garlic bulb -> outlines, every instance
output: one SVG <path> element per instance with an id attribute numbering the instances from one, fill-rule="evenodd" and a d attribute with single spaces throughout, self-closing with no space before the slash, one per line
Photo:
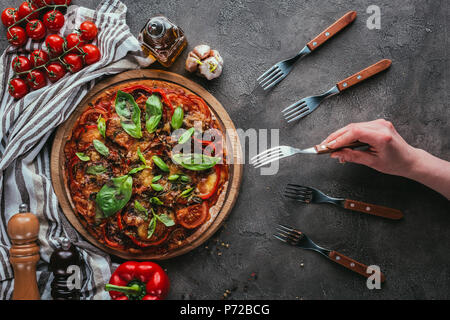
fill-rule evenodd
<path id="1" fill-rule="evenodd" d="M 211 80 L 220 76 L 222 72 L 223 68 L 223 59 L 217 50 L 213 50 L 207 45 L 198 45 L 189 53 L 187 58 L 185 66 L 186 70 L 190 72 L 196 72 L 197 70 L 198 75 L 202 76 L 209 80 Z"/>

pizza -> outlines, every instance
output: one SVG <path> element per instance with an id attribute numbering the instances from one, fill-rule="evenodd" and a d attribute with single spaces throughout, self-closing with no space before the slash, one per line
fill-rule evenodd
<path id="1" fill-rule="evenodd" d="M 94 96 L 76 121 L 64 147 L 65 159 L 65 177 L 74 211 L 84 228 L 101 243 L 110 248 L 130 253 L 148 253 L 163 254 L 185 245 L 193 235 L 199 232 L 213 220 L 211 210 L 218 202 L 227 185 L 229 168 L 226 159 L 226 143 L 219 123 L 203 99 L 185 88 L 168 82 L 156 80 L 140 80 L 113 86 Z"/>

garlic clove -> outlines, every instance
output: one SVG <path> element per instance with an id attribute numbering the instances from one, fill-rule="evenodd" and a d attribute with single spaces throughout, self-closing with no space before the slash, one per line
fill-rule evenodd
<path id="1" fill-rule="evenodd" d="M 210 55 L 211 56 L 216 58 L 219 64 L 223 66 L 224 61 L 223 59 L 217 50 L 211 50 Z"/>
<path id="2" fill-rule="evenodd" d="M 209 45 L 199 45 L 195 47 L 192 52 L 197 55 L 200 59 L 201 60 L 205 59 L 209 56 L 211 49 Z"/>
<path id="3" fill-rule="evenodd" d="M 188 55 L 188 57 L 192 57 L 197 59 L 200 60 L 200 58 L 192 51 L 190 51 Z"/>
<path id="4" fill-rule="evenodd" d="M 185 68 L 188 72 L 195 72 L 197 70 L 198 66 L 197 59 L 190 57 L 189 57 L 186 59 Z"/>
<path id="5" fill-rule="evenodd" d="M 188 72 L 193 72 L 197 71 L 199 65 L 202 63 L 199 57 L 192 51 L 188 53 L 188 58 L 186 59 L 185 68 Z"/>
<path id="6" fill-rule="evenodd" d="M 216 78 L 220 76 L 222 72 L 222 64 L 220 64 L 218 59 L 215 57 L 210 57 L 202 61 L 202 63 L 198 68 L 199 73 L 205 77 L 206 79 L 211 80 Z"/>

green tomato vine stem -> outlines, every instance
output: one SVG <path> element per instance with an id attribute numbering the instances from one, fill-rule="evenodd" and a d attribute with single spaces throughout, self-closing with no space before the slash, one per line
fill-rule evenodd
<path id="1" fill-rule="evenodd" d="M 63 57 L 68 53 L 75 49 L 77 49 L 82 53 L 81 55 L 83 56 L 87 54 L 79 47 L 79 44 L 70 49 L 66 50 L 65 50 L 60 56 L 49 59 L 49 61 L 42 65 L 33 68 L 29 70 L 17 73 L 18 72 L 14 72 L 14 76 L 22 76 L 20 75 L 28 74 L 35 70 L 43 68 L 47 70 L 47 66 L 51 63 L 57 61 L 58 61 L 63 64 L 63 66 L 67 69 L 68 69 L 67 64 L 63 61 L 62 57 Z"/>
<path id="2" fill-rule="evenodd" d="M 85 52 L 80 48 L 78 43 L 76 46 L 68 50 L 64 50 L 64 51 L 60 56 L 49 59 L 49 61 L 42 65 L 38 66 L 26 71 L 17 73 L 18 72 L 14 72 L 14 77 L 20 77 L 21 75 L 28 74 L 35 70 L 43 68 L 48 71 L 47 66 L 51 63 L 55 61 L 60 61 L 67 70 L 69 66 L 63 61 L 62 57 L 74 49 L 78 49 L 83 56 L 85 55 Z M 62 7 L 67 8 L 68 6 L 66 1 L 66 4 L 58 5 L 46 5 L 42 7 L 38 8 L 23 18 L 17 21 L 13 24 L 7 28 L 7 31 L 10 36 L 13 36 L 10 31 L 11 28 L 20 24 L 25 21 L 30 22 L 29 17 L 36 13 L 46 9 L 51 8 L 55 10 Z"/>
<path id="3" fill-rule="evenodd" d="M 62 4 L 64 5 L 46 5 L 35 10 L 34 10 L 29 14 L 23 18 L 17 21 L 13 24 L 7 28 L 7 31 L 10 36 L 12 36 L 11 32 L 10 34 L 10 29 L 13 27 L 18 25 L 25 21 L 29 22 L 28 18 L 34 14 L 48 8 L 53 8 L 53 11 L 54 9 L 62 7 L 66 8 L 69 6 L 66 4 Z"/>

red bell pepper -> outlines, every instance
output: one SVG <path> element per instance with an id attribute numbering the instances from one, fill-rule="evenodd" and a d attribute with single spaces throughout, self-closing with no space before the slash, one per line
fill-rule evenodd
<path id="1" fill-rule="evenodd" d="M 165 299 L 169 291 L 170 284 L 168 276 L 160 266 L 152 262 L 141 262 L 129 261 L 120 265 L 113 274 L 109 282 L 105 287 L 113 300 L 161 300 Z"/>
<path id="2" fill-rule="evenodd" d="M 115 248 L 120 248 L 118 249 L 124 248 L 124 246 L 117 242 L 109 239 L 106 232 L 106 223 L 102 228 L 103 238 L 105 242 L 106 242 L 108 246 Z"/>
<path id="3" fill-rule="evenodd" d="M 141 241 L 137 238 L 131 233 L 129 232 L 125 232 L 125 233 L 130 239 L 133 243 L 140 247 L 145 248 L 156 246 L 164 242 L 167 238 L 169 234 L 167 230 L 166 230 L 165 234 L 160 238 L 155 241 L 151 242 Z"/>
<path id="4" fill-rule="evenodd" d="M 68 172 L 69 182 L 76 188 L 74 189 L 79 189 L 80 183 L 75 179 L 74 174 L 74 165 L 82 161 L 77 157 L 79 156 L 74 155 L 68 164 Z"/>
<path id="5" fill-rule="evenodd" d="M 221 170 L 220 165 L 215 165 L 216 180 L 215 183 L 214 187 L 206 194 L 202 194 L 198 196 L 204 200 L 208 199 L 213 195 L 215 194 L 218 188 L 219 183 L 221 178 Z"/>
<path id="6" fill-rule="evenodd" d="M 195 137 L 194 136 L 194 140 L 202 145 L 207 152 L 205 154 L 209 155 L 213 150 L 214 152 L 214 156 L 217 157 L 222 157 L 223 155 L 223 149 L 222 142 L 220 141 L 215 142 L 217 141 L 202 140 Z"/>
<path id="7" fill-rule="evenodd" d="M 174 110 L 174 109 L 170 101 L 167 97 L 165 92 L 161 89 L 156 88 L 152 88 L 142 85 L 136 85 L 128 87 L 122 89 L 121 91 L 128 93 L 130 93 L 136 90 L 143 90 L 151 94 L 156 93 L 158 93 L 161 97 L 165 105 L 169 107 L 172 115 Z"/>
<path id="8" fill-rule="evenodd" d="M 121 212 L 118 212 L 117 215 L 117 222 L 119 229 L 119 230 L 123 230 L 124 228 L 122 223 L 122 219 Z"/>
<path id="9" fill-rule="evenodd" d="M 88 123 L 87 122 L 87 118 L 93 114 L 95 115 L 97 114 L 98 116 L 93 119 L 91 119 L 92 122 L 96 122 L 100 115 L 106 120 L 109 118 L 108 111 L 102 107 L 98 106 L 96 107 L 87 109 L 80 117 L 79 123 L 82 124 Z"/>
<path id="10" fill-rule="evenodd" d="M 191 94 L 189 94 L 188 97 L 191 101 L 195 102 L 201 109 L 201 112 L 210 118 L 211 114 L 210 110 L 207 105 L 203 99 L 195 95 Z"/>

